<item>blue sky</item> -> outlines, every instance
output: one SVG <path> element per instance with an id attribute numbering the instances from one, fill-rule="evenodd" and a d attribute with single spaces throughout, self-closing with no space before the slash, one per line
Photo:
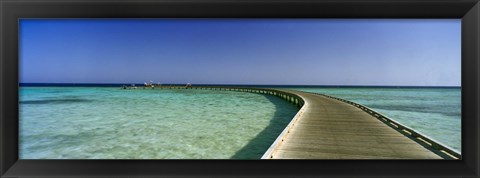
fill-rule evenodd
<path id="1" fill-rule="evenodd" d="M 97 19 L 21 19 L 20 24 L 20 82 L 25 83 L 141 83 L 152 80 L 156 82 L 169 83 L 218 84 L 275 84 L 298 85 L 383 85 L 406 86 L 461 86 L 461 19 L 280 19 L 105 19 L 101 20 Z"/>

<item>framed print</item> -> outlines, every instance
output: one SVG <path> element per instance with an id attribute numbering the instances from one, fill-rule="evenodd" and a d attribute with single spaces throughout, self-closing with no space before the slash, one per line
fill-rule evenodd
<path id="1" fill-rule="evenodd" d="M 412 176 L 478 177 L 478 76 L 479 8 L 478 1 L 274 1 L 139 1 L 55 1 L 2 1 L 1 118 L 1 175 L 5 177 L 94 176 L 178 176 L 182 177 L 209 176 L 299 177 L 306 176 L 369 176 L 373 177 Z"/>

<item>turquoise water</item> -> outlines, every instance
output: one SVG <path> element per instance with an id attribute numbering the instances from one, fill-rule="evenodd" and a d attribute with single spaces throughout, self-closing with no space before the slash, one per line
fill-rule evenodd
<path id="1" fill-rule="evenodd" d="M 395 120 L 436 140 L 445 145 L 450 147 L 459 152 L 461 151 L 461 88 L 293 88 L 293 89 L 311 92 L 321 93 L 341 98 L 362 104 Z"/>
<path id="2" fill-rule="evenodd" d="M 20 159 L 27 159 L 236 159 L 259 159 L 296 113 L 298 108 L 274 96 L 242 92 L 224 91 L 171 89 L 123 90 L 113 87 L 20 87 Z M 461 148 L 461 88 L 287 88 L 331 95 L 353 101 L 367 106 L 452 148 L 460 152 Z"/>
<path id="3" fill-rule="evenodd" d="M 280 99 L 273 96 L 241 92 L 201 90 L 150 89 L 122 90 L 118 88 L 98 87 L 20 87 L 20 120 L 20 159 L 218 159 L 256 159 L 260 158 L 296 113 L 298 109 L 294 106 Z"/>

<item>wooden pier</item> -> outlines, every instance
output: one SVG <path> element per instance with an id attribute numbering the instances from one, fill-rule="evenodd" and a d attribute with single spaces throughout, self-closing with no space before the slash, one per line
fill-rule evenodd
<path id="1" fill-rule="evenodd" d="M 212 86 L 193 86 L 186 89 L 201 89 L 246 92 L 274 95 L 293 103 L 299 107 L 299 111 L 263 156 L 262 159 L 461 159 L 461 155 L 450 148 L 441 144 L 436 141 L 373 110 L 360 104 L 326 95 L 299 91 L 274 89 Z M 184 89 L 187 87 L 163 87 L 161 88 Z"/>

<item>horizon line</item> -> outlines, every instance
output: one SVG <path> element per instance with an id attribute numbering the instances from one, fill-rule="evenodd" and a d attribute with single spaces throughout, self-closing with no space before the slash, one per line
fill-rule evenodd
<path id="1" fill-rule="evenodd" d="M 461 87 L 461 84 L 460 86 L 452 85 L 342 85 L 320 84 L 210 84 L 202 83 L 196 84 L 192 83 L 191 82 L 192 86 L 198 85 L 197 86 L 205 85 L 230 86 L 330 86 L 334 87 L 337 86 L 356 87 L 354 86 L 361 87 Z M 35 83 L 28 83 L 30 82 L 20 83 L 19 81 L 19 85 L 39 84 L 40 85 L 55 84 L 76 85 L 128 85 L 133 84 L 138 85 L 142 85 L 145 83 L 59 83 L 45 83 L 41 82 Z M 159 83 L 162 85 L 184 85 L 188 83 L 186 83 Z"/>

